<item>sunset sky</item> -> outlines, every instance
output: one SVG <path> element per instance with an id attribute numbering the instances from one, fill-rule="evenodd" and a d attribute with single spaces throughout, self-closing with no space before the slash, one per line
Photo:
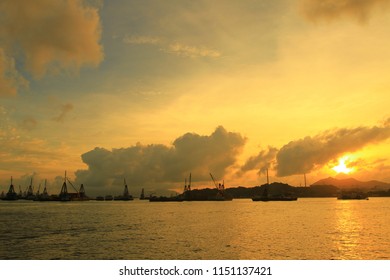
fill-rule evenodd
<path id="1" fill-rule="evenodd" d="M 47 178 L 53 192 L 59 191 L 64 170 L 76 184 L 83 183 L 88 193 L 103 194 L 122 188 L 123 177 L 127 181 L 131 193 L 138 195 L 141 187 L 151 191 L 180 190 L 191 171 L 194 188 L 211 187 L 210 172 L 219 180 L 225 179 L 225 187 L 260 185 L 266 182 L 264 172 L 268 167 L 271 180 L 300 186 L 305 172 L 309 183 L 337 174 L 339 160 L 352 171 L 347 175 L 360 180 L 380 180 L 390 183 L 390 35 L 390 0 L 345 1 L 331 0 L 242 0 L 191 1 L 123 0 L 106 1 L 94 0 L 2 0 L 0 6 L 0 190 L 7 191 L 11 175 L 16 185 L 27 186 L 32 175 L 36 186 Z"/>

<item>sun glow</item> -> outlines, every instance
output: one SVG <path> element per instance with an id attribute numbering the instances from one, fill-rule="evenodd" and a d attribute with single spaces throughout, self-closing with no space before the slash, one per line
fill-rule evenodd
<path id="1" fill-rule="evenodd" d="M 338 173 L 342 173 L 347 174 L 351 173 L 353 170 L 353 168 L 347 166 L 346 163 L 350 159 L 346 156 L 339 158 L 339 160 L 338 165 L 333 167 L 332 169 Z"/>

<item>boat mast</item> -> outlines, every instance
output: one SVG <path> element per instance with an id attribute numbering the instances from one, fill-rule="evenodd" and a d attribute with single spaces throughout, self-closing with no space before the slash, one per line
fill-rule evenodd
<path id="1" fill-rule="evenodd" d="M 269 185 L 269 179 L 268 168 L 266 169 L 267 181 L 267 185 Z"/>

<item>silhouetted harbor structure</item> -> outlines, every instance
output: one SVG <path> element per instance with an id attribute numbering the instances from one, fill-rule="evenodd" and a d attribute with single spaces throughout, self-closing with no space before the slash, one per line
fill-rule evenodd
<path id="1" fill-rule="evenodd" d="M 194 189 L 192 185 L 192 175 L 190 172 L 189 177 L 184 179 L 184 188 L 183 193 L 164 196 L 158 196 L 153 193 L 145 196 L 145 189 L 142 189 L 139 199 L 155 202 L 160 201 L 166 202 L 171 201 L 228 201 L 239 198 L 248 198 L 254 201 L 294 201 L 300 198 L 319 197 L 332 197 L 342 199 L 366 199 L 369 197 L 390 197 L 390 187 L 387 183 L 375 182 L 374 186 L 364 187 L 355 184 L 348 187 L 327 184 L 323 185 L 316 183 L 306 187 L 300 186 L 296 187 L 291 185 L 279 182 L 270 183 L 268 178 L 267 183 L 260 186 L 248 187 L 241 186 L 225 188 L 224 181 L 217 183 L 212 174 L 210 174 L 214 184 L 214 188 L 208 188 Z M 65 175 L 60 192 L 56 194 L 50 194 L 45 180 L 43 192 L 40 185 L 35 192 L 32 178 L 23 192 L 20 184 L 18 193 L 15 187 L 13 176 L 11 178 L 11 183 L 8 188 L 1 190 L 0 199 L 5 201 L 22 200 L 45 201 L 86 201 L 91 200 L 87 195 L 83 184 L 82 183 L 78 191 Z M 123 200 L 128 201 L 135 199 L 130 193 L 125 179 L 124 181 L 123 194 L 114 197 L 110 193 L 105 196 L 99 195 L 92 199 L 96 201 L 119 201 Z M 75 191 L 69 191 L 71 187 Z"/>
<path id="2" fill-rule="evenodd" d="M 267 178 L 267 184 L 264 185 L 262 194 L 258 196 L 254 196 L 252 199 L 252 201 L 261 201 L 265 202 L 272 201 L 295 201 L 298 199 L 297 196 L 290 194 L 279 193 L 275 194 L 270 194 L 269 189 L 269 182 L 268 169 L 266 170 Z M 305 177 L 305 188 L 306 186 L 306 175 Z"/>
<path id="3" fill-rule="evenodd" d="M 5 196 L 4 196 L 3 200 L 17 200 L 18 198 L 18 196 L 16 192 L 15 191 L 12 180 L 12 175 L 11 177 L 11 183 L 9 187 L 9 189 Z"/>
<path id="4" fill-rule="evenodd" d="M 115 200 L 130 201 L 134 199 L 132 195 L 129 194 L 128 187 L 126 183 L 126 181 L 124 178 L 124 190 L 122 195 L 114 197 L 114 201 Z"/>
<path id="5" fill-rule="evenodd" d="M 217 183 L 212 174 L 210 172 L 209 174 L 214 184 L 215 188 L 213 189 L 193 190 L 191 187 L 191 174 L 190 172 L 189 180 L 187 185 L 185 179 L 185 183 L 183 195 L 183 199 L 186 201 L 229 201 L 233 200 L 233 196 L 226 192 L 225 188 L 224 181 L 221 183 Z"/>

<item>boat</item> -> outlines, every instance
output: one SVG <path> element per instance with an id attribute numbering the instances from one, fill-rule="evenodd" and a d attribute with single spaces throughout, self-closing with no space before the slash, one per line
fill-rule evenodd
<path id="1" fill-rule="evenodd" d="M 85 189 L 83 185 L 81 183 L 79 191 L 76 193 L 72 193 L 71 196 L 71 200 L 74 201 L 89 201 L 90 199 L 86 194 Z M 71 182 L 69 180 L 68 181 L 71 185 Z"/>
<path id="2" fill-rule="evenodd" d="M 66 170 L 65 172 L 64 181 L 61 188 L 60 194 L 58 196 L 58 200 L 61 201 L 70 201 L 70 194 L 68 193 L 66 181 L 67 181 L 66 174 Z"/>
<path id="3" fill-rule="evenodd" d="M 369 200 L 368 196 L 364 193 L 360 192 L 343 192 L 336 198 L 339 200 Z"/>
<path id="4" fill-rule="evenodd" d="M 139 199 L 142 200 L 149 200 L 152 195 L 153 197 L 153 194 L 148 195 L 150 196 L 145 196 L 144 188 L 142 188 L 141 193 Z"/>
<path id="5" fill-rule="evenodd" d="M 33 178 L 31 176 L 31 179 L 29 187 L 28 187 L 26 192 L 25 190 L 25 195 L 21 196 L 20 199 L 30 200 L 34 200 L 36 197 L 36 195 L 34 195 L 33 187 L 32 186 L 32 182 Z"/>
<path id="6" fill-rule="evenodd" d="M 294 195 L 288 194 L 270 194 L 268 189 L 270 184 L 269 185 L 268 168 L 267 170 L 267 184 L 264 185 L 264 189 L 262 194 L 261 195 L 252 197 L 252 201 L 261 201 L 265 202 L 272 201 L 297 201 L 298 197 Z"/>
<path id="7" fill-rule="evenodd" d="M 287 194 L 269 194 L 269 189 L 268 191 L 269 186 L 268 182 L 264 187 L 263 193 L 261 195 L 252 197 L 252 201 L 261 201 L 265 202 L 270 201 L 297 201 L 298 197 L 293 195 Z"/>
<path id="8" fill-rule="evenodd" d="M 63 201 L 88 201 L 91 199 L 86 195 L 85 190 L 83 185 L 82 183 L 79 190 L 77 190 L 71 182 L 66 176 L 66 170 L 63 184 L 60 193 L 56 199 L 56 200 Z M 68 192 L 67 183 L 68 181 L 71 186 L 76 192 L 70 193 L 72 192 Z"/>
<path id="9" fill-rule="evenodd" d="M 4 197 L 2 197 L 2 200 L 18 200 L 18 195 L 15 191 L 12 181 L 12 175 L 11 177 L 11 182 L 8 192 L 6 193 Z"/>
<path id="10" fill-rule="evenodd" d="M 152 196 L 149 198 L 149 202 L 183 202 L 184 200 L 182 196 L 178 195 L 174 196 L 169 196 L 171 197 L 163 196 Z"/>
<path id="11" fill-rule="evenodd" d="M 124 178 L 124 190 L 122 195 L 114 197 L 114 200 L 129 201 L 134 199 L 132 195 L 129 194 L 128 187 L 126 183 L 126 181 Z"/>
<path id="12" fill-rule="evenodd" d="M 48 193 L 46 185 L 47 181 L 45 178 L 45 184 L 44 189 L 42 193 L 39 193 L 39 190 L 35 198 L 34 197 L 34 201 L 50 201 L 54 200 L 53 197 L 51 197 Z"/>
<path id="13" fill-rule="evenodd" d="M 106 195 L 104 198 L 105 201 L 112 201 L 114 199 L 112 195 Z"/>

